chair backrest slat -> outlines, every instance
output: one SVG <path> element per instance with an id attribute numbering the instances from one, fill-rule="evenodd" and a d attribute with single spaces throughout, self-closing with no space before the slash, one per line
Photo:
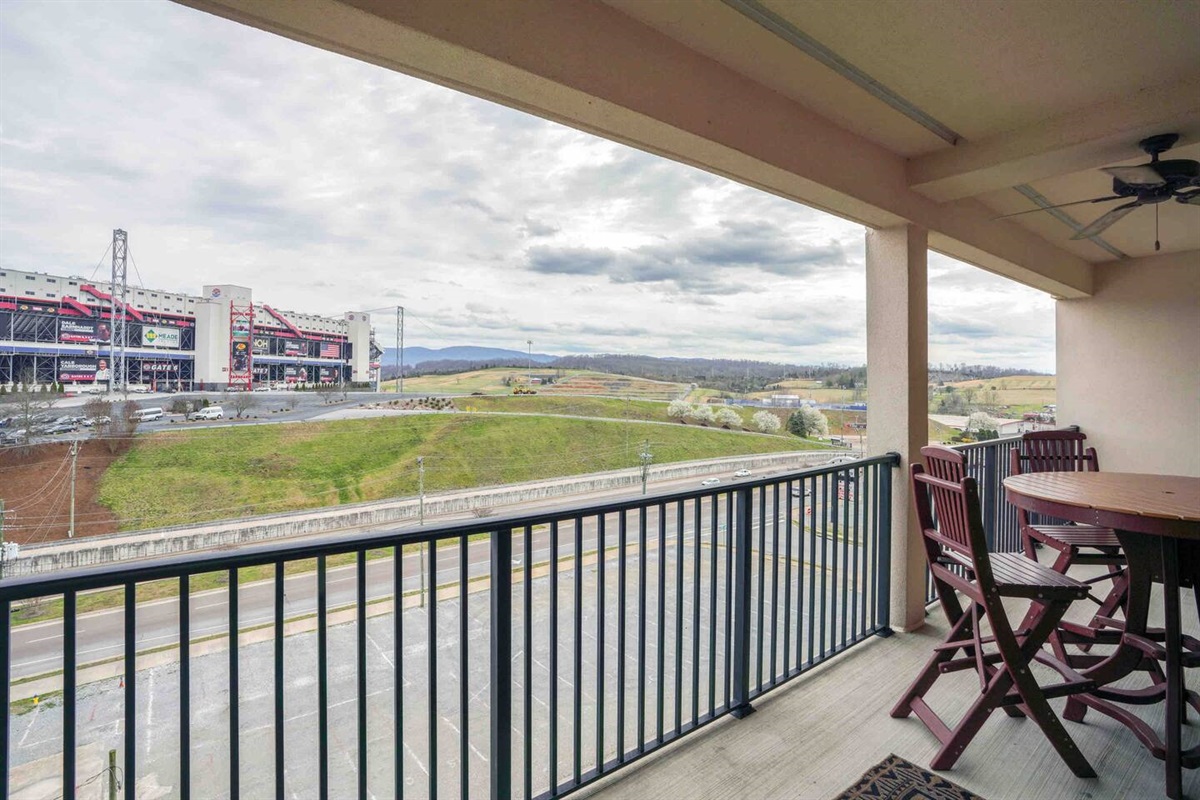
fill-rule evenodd
<path id="1" fill-rule="evenodd" d="M 990 572 L 977 488 L 974 478 L 965 475 L 965 460 L 961 454 L 949 448 L 938 446 L 928 446 L 920 450 L 927 464 L 912 466 L 913 490 L 918 516 L 926 542 L 927 554 L 932 565 L 942 553 L 943 548 L 957 553 L 973 564 L 976 572 Z"/>
<path id="2" fill-rule="evenodd" d="M 1018 448 L 1013 450 L 1013 460 L 1018 472 L 1098 471 L 1098 461 L 1095 448 L 1085 448 L 1086 435 L 1076 431 L 1039 431 L 1024 434 Z"/>

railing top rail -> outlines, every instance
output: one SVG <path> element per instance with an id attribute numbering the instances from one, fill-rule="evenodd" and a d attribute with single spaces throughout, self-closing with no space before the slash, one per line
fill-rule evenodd
<path id="1" fill-rule="evenodd" d="M 0 602 L 20 600 L 72 590 L 80 591 L 228 569 L 263 565 L 281 561 L 292 561 L 379 548 L 434 542 L 455 537 L 536 526 L 556 521 L 623 512 L 675 502 L 751 489 L 824 474 L 834 474 L 876 465 L 896 468 L 900 462 L 899 454 L 888 453 L 844 463 L 820 466 L 726 485 L 657 493 L 639 497 L 544 511 L 534 514 L 521 514 L 464 520 L 422 528 L 406 527 L 350 534 L 332 533 L 297 541 L 279 541 L 236 548 L 187 553 L 133 562 L 11 578 L 0 581 Z"/>

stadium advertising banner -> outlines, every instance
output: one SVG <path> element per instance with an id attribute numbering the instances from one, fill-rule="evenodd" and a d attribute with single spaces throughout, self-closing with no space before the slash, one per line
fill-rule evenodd
<path id="1" fill-rule="evenodd" d="M 307 348 L 305 343 L 294 341 L 284 341 L 284 355 L 298 357 L 307 355 Z"/>
<path id="2" fill-rule="evenodd" d="M 79 358 L 60 358 L 58 362 L 58 380 L 65 382 L 95 381 L 97 379 L 98 365 L 97 359 Z"/>
<path id="3" fill-rule="evenodd" d="M 97 339 L 97 323 L 93 320 L 83 320 L 63 317 L 59 322 L 59 341 L 70 343 L 95 343 Z"/>
<path id="4" fill-rule="evenodd" d="M 319 371 L 320 378 L 320 382 L 328 383 L 337 381 L 337 369 L 326 367 L 321 367 Z"/>
<path id="5" fill-rule="evenodd" d="M 242 373 L 246 372 L 250 368 L 249 347 L 249 343 L 245 341 L 236 341 L 233 345 L 232 350 L 231 367 L 232 371 Z"/>
<path id="6" fill-rule="evenodd" d="M 231 321 L 231 336 L 235 339 L 249 339 L 251 332 L 251 324 L 250 319 L 236 316 Z"/>
<path id="7" fill-rule="evenodd" d="M 180 345 L 180 332 L 174 328 L 147 326 L 142 327 L 142 346 L 179 349 Z"/>
<path id="8" fill-rule="evenodd" d="M 253 340 L 253 347 L 252 351 L 254 355 L 265 355 L 269 354 L 269 340 L 264 337 L 255 337 Z"/>

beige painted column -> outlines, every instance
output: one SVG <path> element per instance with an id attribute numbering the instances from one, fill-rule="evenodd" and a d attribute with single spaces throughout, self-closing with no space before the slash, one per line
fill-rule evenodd
<path id="1" fill-rule="evenodd" d="M 924 624 L 925 559 L 910 498 L 908 475 L 910 461 L 928 441 L 928 409 L 927 230 L 911 225 L 866 231 L 868 419 L 869 450 L 873 456 L 894 450 L 902 455 L 901 467 L 894 473 L 892 510 L 891 627 L 908 632 Z"/>

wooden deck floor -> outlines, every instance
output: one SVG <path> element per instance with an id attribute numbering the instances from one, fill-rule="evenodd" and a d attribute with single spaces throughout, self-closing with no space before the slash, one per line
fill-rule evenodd
<path id="1" fill-rule="evenodd" d="M 914 716 L 893 720 L 887 713 L 944 634 L 945 623 L 936 607 L 923 630 L 868 642 L 756 702 L 757 712 L 742 720 L 726 718 L 581 793 L 597 800 L 636 798 L 640 800 L 728 800 L 782 798 L 793 800 L 827 800 L 855 782 L 863 772 L 893 752 L 927 769 L 937 741 Z M 989 800 L 1099 800 L 1103 798 L 1163 798 L 1163 763 L 1150 756 L 1127 730 L 1093 710 L 1084 724 L 1064 723 L 1100 777 L 1086 780 L 1074 777 L 1032 722 L 995 713 L 946 777 Z M 944 676 L 929 697 L 935 709 L 952 724 L 956 722 L 976 679 L 972 671 Z M 1193 595 L 1184 591 L 1184 631 L 1200 632 Z M 1200 800 L 1200 769 L 1184 773 L 1185 795 Z M 1200 742 L 1200 722 L 1193 721 L 1184 731 L 1184 747 Z M 1145 719 L 1161 727 L 1162 705 L 1146 710 Z M 1061 716 L 1063 699 L 1051 703 Z"/>

